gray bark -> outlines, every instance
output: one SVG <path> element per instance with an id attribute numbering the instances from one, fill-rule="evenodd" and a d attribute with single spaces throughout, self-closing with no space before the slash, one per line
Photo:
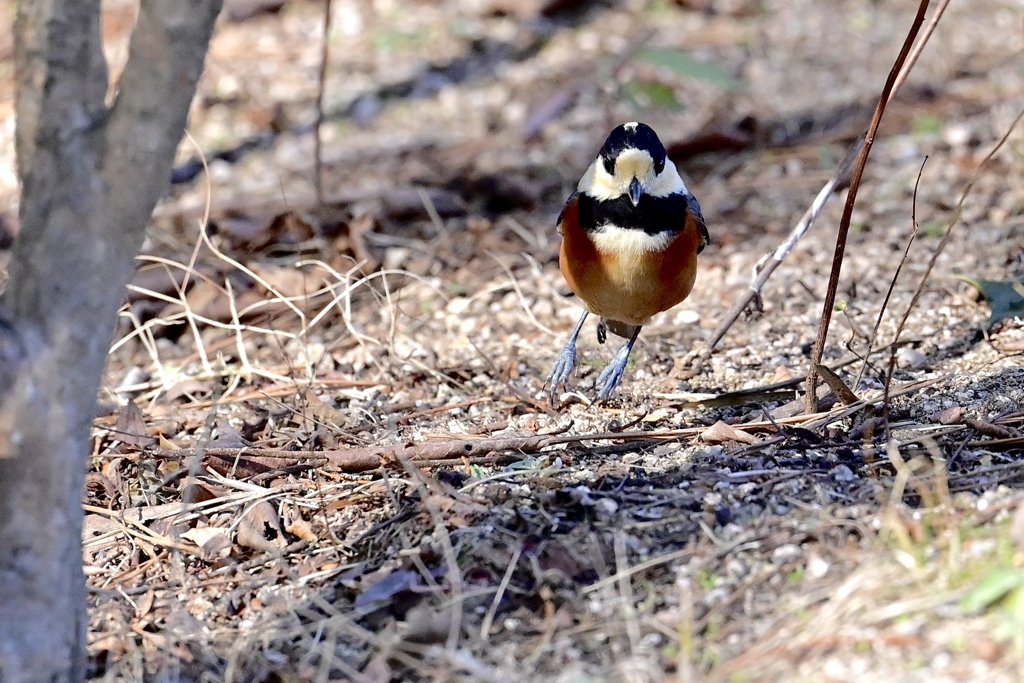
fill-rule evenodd
<path id="1" fill-rule="evenodd" d="M 81 495 L 96 397 L 118 308 L 151 212 L 168 186 L 170 171 L 221 0 L 143 0 L 117 96 L 109 108 L 103 103 L 108 79 L 101 49 L 100 0 L 36 0 L 16 3 L 17 161 L 22 181 L 21 228 L 11 257 L 7 289 L 0 298 L 0 682 L 73 681 L 83 678 L 85 655 L 85 586 L 81 566 Z"/>

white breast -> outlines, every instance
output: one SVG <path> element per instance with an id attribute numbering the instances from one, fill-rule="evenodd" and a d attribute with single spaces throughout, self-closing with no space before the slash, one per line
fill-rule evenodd
<path id="1" fill-rule="evenodd" d="M 639 256 L 648 252 L 662 251 L 667 248 L 675 235 L 669 231 L 665 231 L 654 234 L 648 234 L 642 230 L 622 228 L 614 225 L 608 224 L 593 232 L 589 236 L 598 250 L 603 253 L 625 256 Z"/>

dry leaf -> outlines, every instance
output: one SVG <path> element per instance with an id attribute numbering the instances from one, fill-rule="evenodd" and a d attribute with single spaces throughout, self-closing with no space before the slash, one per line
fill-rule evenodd
<path id="1" fill-rule="evenodd" d="M 186 302 L 189 309 L 198 312 L 206 317 L 208 317 L 210 307 L 225 294 L 221 288 L 206 280 L 201 280 L 193 285 L 186 296 Z M 180 304 L 169 304 L 169 312 L 176 312 L 180 308 Z"/>
<path id="2" fill-rule="evenodd" d="M 182 496 L 184 502 L 188 505 L 192 505 L 215 499 L 227 494 L 228 490 L 221 487 L 215 487 L 201 480 L 191 477 L 187 477 L 185 481 Z"/>
<path id="3" fill-rule="evenodd" d="M 153 439 L 147 435 L 145 420 L 140 409 L 130 397 L 128 402 L 120 409 L 115 427 L 117 438 L 124 443 L 139 447 L 152 444 Z"/>
<path id="4" fill-rule="evenodd" d="M 362 262 L 364 272 L 374 271 L 380 264 L 380 260 L 374 251 L 370 249 L 366 235 L 374 230 L 376 226 L 376 220 L 372 214 L 364 214 L 351 221 L 348 226 L 349 230 L 350 246 L 357 261 Z"/>
<path id="5" fill-rule="evenodd" d="M 710 443 L 715 444 L 727 442 L 737 442 L 749 444 L 754 444 L 759 441 L 752 435 L 725 423 L 722 421 L 718 421 L 701 434 L 701 440 L 706 443 Z"/>
<path id="6" fill-rule="evenodd" d="M 304 395 L 306 405 L 305 406 L 311 415 L 319 420 L 329 422 L 337 422 L 342 421 L 347 417 L 345 413 L 336 409 L 315 394 L 311 389 L 307 389 Z"/>
<path id="7" fill-rule="evenodd" d="M 245 513 L 238 526 L 237 540 L 240 545 L 251 549 L 275 553 L 286 547 L 287 543 L 277 511 L 269 502 L 264 500 L 257 503 Z"/>
<path id="8" fill-rule="evenodd" d="M 451 610 L 437 611 L 431 607 L 423 606 L 418 606 L 408 610 L 402 634 L 402 639 L 407 642 L 422 644 L 444 643 L 450 633 L 452 614 Z"/>
<path id="9" fill-rule="evenodd" d="M 770 381 L 771 384 L 786 382 L 792 379 L 792 375 L 789 368 L 784 365 L 778 365 L 775 370 Z"/>
<path id="10" fill-rule="evenodd" d="M 962 406 L 954 406 L 933 414 L 930 418 L 943 425 L 959 424 L 967 410 Z"/>
<path id="11" fill-rule="evenodd" d="M 322 287 L 324 283 L 323 275 L 317 275 L 289 266 L 280 266 L 252 263 L 248 266 L 256 275 L 274 289 L 278 295 L 290 298 L 300 298 L 306 296 Z"/>
<path id="12" fill-rule="evenodd" d="M 311 525 L 305 520 L 300 517 L 296 517 L 291 523 L 287 525 L 286 530 L 291 534 L 302 540 L 310 542 L 314 541 L 318 538 L 313 531 Z"/>
<path id="13" fill-rule="evenodd" d="M 165 400 L 170 403 L 184 396 L 189 396 L 193 394 L 204 396 L 210 392 L 210 383 L 192 379 L 187 379 L 175 383 L 166 391 Z"/>
<path id="14" fill-rule="evenodd" d="M 136 606 L 137 610 L 136 619 L 141 619 L 148 615 L 154 606 L 156 595 L 154 590 L 150 589 L 143 595 L 141 599 L 137 601 Z"/>
<path id="15" fill-rule="evenodd" d="M 389 600 L 399 593 L 409 590 L 420 584 L 421 580 L 419 573 L 408 570 L 397 570 L 389 573 L 378 580 L 357 596 L 353 604 L 359 610 L 374 609 L 382 606 L 378 603 L 383 603 Z M 377 578 L 374 574 L 367 579 Z"/>
<path id="16" fill-rule="evenodd" d="M 225 550 L 231 547 L 231 542 L 225 530 L 217 527 L 198 527 L 185 531 L 180 534 L 181 538 L 185 539 L 190 541 L 199 547 L 205 559 L 211 559 Z"/>

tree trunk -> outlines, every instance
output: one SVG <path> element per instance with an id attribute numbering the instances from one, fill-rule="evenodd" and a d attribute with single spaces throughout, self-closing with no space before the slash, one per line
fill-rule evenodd
<path id="1" fill-rule="evenodd" d="M 12 254 L 7 289 L 0 298 L 0 681 L 74 681 L 83 678 L 85 657 L 85 586 L 81 566 L 81 496 L 95 402 L 118 309 L 151 212 L 168 186 L 170 171 L 221 0 L 143 0 L 115 103 L 106 108 L 107 74 L 101 46 L 100 0 L 34 0 L 17 3 L 16 36 L 18 166 L 22 181 L 21 228 Z"/>

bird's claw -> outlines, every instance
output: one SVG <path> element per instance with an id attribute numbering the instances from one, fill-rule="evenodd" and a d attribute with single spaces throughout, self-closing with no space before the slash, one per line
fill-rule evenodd
<path id="1" fill-rule="evenodd" d="M 574 345 L 567 345 L 562 351 L 556 359 L 551 371 L 545 381 L 544 388 L 551 384 L 550 395 L 551 405 L 555 405 L 557 401 L 557 397 L 558 389 L 560 385 L 566 390 L 568 390 L 568 381 L 574 371 L 580 364 L 579 358 Z"/>
<path id="2" fill-rule="evenodd" d="M 630 348 L 623 347 L 599 376 L 594 386 L 600 388 L 596 398 L 597 402 L 604 401 L 611 397 L 618 386 L 622 378 L 626 368 Z"/>

